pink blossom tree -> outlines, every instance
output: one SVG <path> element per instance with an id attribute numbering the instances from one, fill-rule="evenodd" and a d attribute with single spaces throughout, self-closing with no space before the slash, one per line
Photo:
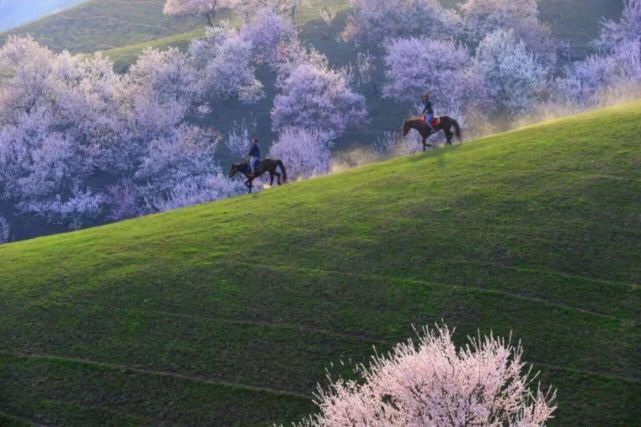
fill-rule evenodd
<path id="1" fill-rule="evenodd" d="M 530 389 L 532 381 L 522 359 L 523 350 L 520 345 L 515 347 L 501 338 L 487 337 L 470 338 L 469 345 L 457 349 L 452 340 L 452 332 L 445 326 L 431 330 L 425 328 L 417 343 L 412 340 L 398 344 L 388 355 L 374 357 L 369 366 L 358 367 L 359 380 L 335 380 L 328 390 L 319 389 L 315 399 L 321 413 L 300 422 L 300 426 L 371 425 L 442 425 L 455 426 L 478 425 L 515 425 L 540 426 L 550 420 L 556 408 L 553 403 L 556 393 Z"/>
<path id="2" fill-rule="evenodd" d="M 201 15 L 205 17 L 209 26 L 213 26 L 213 21 L 216 15 L 221 9 L 228 8 L 232 8 L 239 2 L 236 0 L 166 0 L 163 12 L 168 15 Z"/>

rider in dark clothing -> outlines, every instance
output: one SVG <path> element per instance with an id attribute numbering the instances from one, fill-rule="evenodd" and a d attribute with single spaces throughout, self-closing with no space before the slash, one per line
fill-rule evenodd
<path id="1" fill-rule="evenodd" d="M 249 159 L 249 163 L 252 174 L 255 174 L 255 171 L 258 166 L 261 156 L 260 147 L 257 139 L 252 140 L 252 145 L 248 155 Z"/>
<path id="2" fill-rule="evenodd" d="M 431 129 L 431 123 L 434 117 L 433 103 L 430 100 L 429 92 L 428 94 L 427 92 L 422 95 L 422 100 L 424 105 L 424 109 L 422 113 L 425 117 L 425 120 L 427 127 Z"/>

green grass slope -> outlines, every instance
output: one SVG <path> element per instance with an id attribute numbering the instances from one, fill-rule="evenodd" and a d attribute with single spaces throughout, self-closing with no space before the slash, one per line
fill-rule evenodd
<path id="1" fill-rule="evenodd" d="M 291 421 L 313 409 L 309 397 L 332 361 L 366 361 L 375 345 L 380 352 L 412 334 L 412 327 L 442 320 L 457 328 L 458 339 L 479 330 L 523 340 L 527 357 L 542 374 L 541 379 L 558 387 L 559 410 L 555 425 L 634 425 L 641 419 L 641 334 L 640 325 L 641 289 L 641 102 L 538 125 L 466 144 L 399 159 L 247 196 L 88 230 L 2 246 L 0 250 L 0 421 L 51 424 L 156 424 L 162 421 L 184 424 L 265 424 Z"/>

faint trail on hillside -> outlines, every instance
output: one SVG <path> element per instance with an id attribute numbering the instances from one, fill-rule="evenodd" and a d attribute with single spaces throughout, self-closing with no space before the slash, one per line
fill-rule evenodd
<path id="1" fill-rule="evenodd" d="M 531 365 L 536 365 L 552 370 L 562 371 L 590 376 L 598 377 L 606 379 L 620 381 L 635 384 L 641 384 L 641 380 L 633 377 L 624 377 L 612 374 L 602 372 L 598 372 L 589 370 L 585 370 L 567 367 L 562 366 L 543 362 L 535 361 L 531 361 L 527 363 Z"/>
<path id="2" fill-rule="evenodd" d="M 155 314 L 163 316 L 195 320 L 201 320 L 240 325 L 254 326 L 268 328 L 279 328 L 283 329 L 296 330 L 301 332 L 310 333 L 351 341 L 360 341 L 366 343 L 390 345 L 390 342 L 380 338 L 367 336 L 359 334 L 342 333 L 323 329 L 283 322 L 273 322 L 256 320 L 236 319 L 221 317 L 209 316 L 205 314 L 189 314 L 177 312 L 171 312 L 160 310 L 154 310 L 123 308 L 95 304 L 89 301 L 67 300 L 55 299 L 51 302 L 62 305 L 73 307 L 80 305 L 93 308 L 100 309 L 129 314 Z"/>
<path id="3" fill-rule="evenodd" d="M 18 415 L 7 412 L 6 413 L 7 409 L 0 406 L 0 415 L 3 415 L 8 418 L 12 420 L 18 421 L 27 425 L 39 427 L 46 427 L 47 425 L 46 424 L 42 424 L 33 419 Z"/>
<path id="4" fill-rule="evenodd" d="M 497 289 L 476 287 L 476 286 L 458 285 L 428 281 L 411 278 L 402 278 L 380 275 L 349 272 L 344 272 L 337 270 L 331 270 L 319 268 L 292 267 L 291 265 L 277 264 L 272 263 L 264 266 L 264 268 L 283 271 L 293 271 L 301 273 L 311 273 L 315 272 L 327 274 L 342 275 L 355 277 L 360 279 L 373 280 L 382 280 L 404 284 L 421 284 L 460 290 L 469 290 L 484 294 L 497 295 L 530 302 L 556 308 L 580 313 L 596 317 L 623 322 L 629 322 L 633 320 L 596 312 L 586 309 L 565 304 L 549 301 L 541 298 L 526 296 Z M 215 263 L 219 263 L 235 265 L 243 267 L 254 267 L 253 263 L 235 260 L 231 261 L 225 260 L 216 260 Z"/>
<path id="5" fill-rule="evenodd" d="M 633 290 L 637 289 L 639 285 L 632 283 L 608 280 L 597 278 L 593 278 L 543 268 L 534 268 L 511 266 L 494 262 L 485 261 L 463 260 L 451 259 L 449 260 L 444 260 L 444 263 L 451 264 L 471 264 L 471 265 L 496 267 L 507 270 L 511 270 L 519 272 L 530 273 L 541 273 L 559 277 L 585 281 L 599 284 L 603 284 L 615 287 L 621 287 Z"/>
<path id="6" fill-rule="evenodd" d="M 313 396 L 293 391 L 284 390 L 280 390 L 268 387 L 256 386 L 227 382 L 228 381 L 213 380 L 201 377 L 154 370 L 104 362 L 100 362 L 87 359 L 50 355 L 44 355 L 25 353 L 13 353 L 0 350 L 0 354 L 7 356 L 18 358 L 37 360 L 56 362 L 64 362 L 120 371 L 127 371 L 147 375 L 159 376 L 178 380 L 196 382 L 196 383 L 233 388 L 249 391 L 263 393 L 267 393 L 280 396 L 286 396 L 300 399 L 311 400 Z"/>

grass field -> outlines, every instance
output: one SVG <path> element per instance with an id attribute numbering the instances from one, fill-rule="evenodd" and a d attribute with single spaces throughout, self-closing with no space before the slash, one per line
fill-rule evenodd
<path id="1" fill-rule="evenodd" d="M 309 397 L 333 361 L 365 361 L 376 347 L 380 352 L 412 334 L 412 327 L 442 320 L 456 328 L 459 341 L 478 330 L 521 339 L 543 382 L 558 387 L 559 410 L 554 425 L 637 425 L 641 416 L 641 331 L 639 327 L 641 300 L 641 102 L 529 127 L 458 146 L 377 164 L 248 196 L 73 233 L 0 246 L 0 421 L 13 423 L 72 424 L 156 424 L 162 421 L 186 424 L 264 424 L 291 421 L 313 409 Z"/>

